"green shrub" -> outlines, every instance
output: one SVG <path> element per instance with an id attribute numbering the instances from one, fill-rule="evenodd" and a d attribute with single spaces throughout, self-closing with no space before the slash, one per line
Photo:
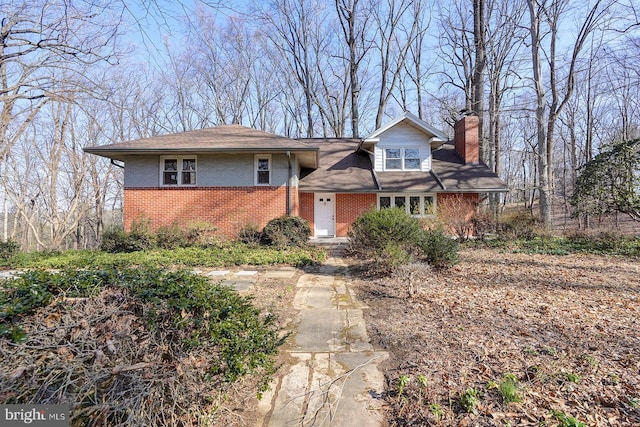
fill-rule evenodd
<path id="1" fill-rule="evenodd" d="M 423 235 L 423 229 L 419 221 L 415 218 L 407 215 L 405 211 L 398 208 L 387 208 L 378 210 L 372 209 L 360 215 L 353 224 L 349 233 L 350 247 L 351 253 L 364 258 L 380 258 L 391 241 L 392 242 L 411 254 L 420 243 Z"/>
<path id="2" fill-rule="evenodd" d="M 311 231 L 307 222 L 303 218 L 292 216 L 284 216 L 270 220 L 264 228 L 262 234 L 262 241 L 266 244 L 281 248 L 291 246 L 295 246 L 302 247 L 307 245 Z"/>
<path id="3" fill-rule="evenodd" d="M 10 239 L 6 241 L 0 241 L 0 262 L 5 262 L 19 253 L 20 247 L 18 243 Z"/>
<path id="4" fill-rule="evenodd" d="M 393 208 L 388 209 L 370 210 L 360 215 L 355 221 L 349 234 L 350 240 L 350 250 L 355 256 L 373 260 L 378 273 L 390 272 L 402 265 L 410 263 L 417 259 L 424 259 L 431 265 L 438 268 L 449 267 L 457 263 L 459 246 L 458 242 L 446 236 L 442 230 L 424 230 L 419 220 L 406 214 L 404 210 Z"/>
<path id="5" fill-rule="evenodd" d="M 447 268 L 459 263 L 459 242 L 446 236 L 442 230 L 437 229 L 435 230 L 428 230 L 423 233 L 423 238 L 421 242 L 421 247 L 424 254 L 424 257 L 429 264 L 437 268 Z"/>
<path id="6" fill-rule="evenodd" d="M 253 246 L 257 245 L 261 242 L 262 238 L 262 233 L 256 224 L 249 223 L 242 227 L 238 233 L 238 240 L 243 243 Z"/>
<path id="7" fill-rule="evenodd" d="M 195 348 L 205 349 L 211 358 L 211 374 L 223 376 L 226 381 L 233 382 L 244 375 L 260 371 L 265 375 L 259 389 L 264 392 L 275 369 L 274 356 L 286 337 L 279 337 L 274 317 L 270 314 L 265 316 L 252 304 L 250 298 L 241 296 L 231 288 L 212 284 L 208 278 L 183 271 L 168 272 L 156 268 L 142 267 L 136 269 L 72 270 L 55 273 L 40 271 L 25 272 L 19 277 L 3 282 L 4 291 L 0 293 L 0 337 L 4 336 L 15 340 L 24 338 L 24 332 L 19 329 L 19 318 L 49 304 L 60 295 L 71 297 L 89 297 L 97 295 L 105 286 L 125 289 L 145 304 L 146 308 L 141 313 L 151 329 L 164 335 L 171 330 L 171 341 L 166 345 L 175 345 L 180 352 L 186 352 Z M 188 321 L 184 320 L 188 312 Z"/>
<path id="8" fill-rule="evenodd" d="M 411 263 L 413 260 L 413 256 L 400 244 L 392 241 L 387 243 L 382 250 L 378 259 L 376 259 L 376 264 L 381 272 L 384 270 L 390 272 L 401 266 Z"/>
<path id="9" fill-rule="evenodd" d="M 180 228 L 176 223 L 170 226 L 162 226 L 158 228 L 155 234 L 155 239 L 157 247 L 165 249 L 172 249 L 180 247 L 185 247 L 189 245 L 189 240 L 184 230 Z"/>
<path id="10" fill-rule="evenodd" d="M 102 237 L 102 241 L 100 246 L 100 250 L 111 253 L 128 253 L 150 249 L 154 246 L 154 242 L 149 234 L 132 231 L 128 233 L 121 229 L 106 230 Z"/>

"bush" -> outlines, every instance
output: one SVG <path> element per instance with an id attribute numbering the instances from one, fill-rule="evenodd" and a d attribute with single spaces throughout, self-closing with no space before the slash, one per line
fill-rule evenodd
<path id="1" fill-rule="evenodd" d="M 270 220 L 264 228 L 262 234 L 262 241 L 266 244 L 281 248 L 289 246 L 293 246 L 302 247 L 307 245 L 311 231 L 307 222 L 303 219 L 299 217 L 289 216 L 281 217 Z"/>
<path id="2" fill-rule="evenodd" d="M 189 245 L 189 241 L 184 230 L 180 228 L 176 223 L 170 226 L 162 226 L 157 229 L 155 238 L 157 246 L 164 249 L 172 249 L 180 247 L 185 247 Z"/>
<path id="3" fill-rule="evenodd" d="M 542 223 L 540 219 L 525 211 L 504 213 L 498 221 L 498 232 L 501 237 L 511 240 L 522 239 L 533 239 L 539 235 L 542 229 Z"/>
<path id="4" fill-rule="evenodd" d="M 446 236 L 442 230 L 428 230 L 423 233 L 423 238 L 421 244 L 422 251 L 427 262 L 431 265 L 437 268 L 447 268 L 459 263 L 459 242 Z"/>
<path id="5" fill-rule="evenodd" d="M 18 254 L 20 250 L 20 247 L 18 243 L 10 239 L 6 241 L 0 241 L 0 261 L 7 261 L 11 258 Z"/>
<path id="6" fill-rule="evenodd" d="M 286 337 L 281 335 L 274 316 L 255 307 L 250 298 L 241 296 L 230 287 L 212 284 L 208 278 L 181 271 L 168 272 L 152 268 L 71 271 L 58 273 L 28 272 L 4 284 L 6 292 L 0 294 L 0 360 L 10 373 L 22 369 L 21 374 L 2 377 L 3 404 L 44 400 L 49 404 L 71 402 L 72 425 L 215 425 L 214 415 L 231 384 L 248 375 L 255 375 L 259 394 L 266 390 L 276 368 L 275 358 Z M 63 301 L 60 295 L 92 297 Z M 24 366 L 38 366 L 24 373 Z M 8 345 L 6 338 L 10 338 L 17 343 Z M 73 357 L 87 353 L 90 357 Z M 111 402 L 106 408 L 102 402 Z"/>
<path id="7" fill-rule="evenodd" d="M 208 223 L 203 221 L 191 221 L 186 226 L 183 232 L 187 243 L 187 245 L 194 245 L 209 246 L 216 243 L 213 238 L 212 233 L 216 231 L 217 228 Z"/>
<path id="8" fill-rule="evenodd" d="M 372 210 L 365 212 L 356 219 L 349 234 L 351 253 L 358 257 L 373 260 L 377 273 L 389 273 L 401 266 L 412 262 L 418 259 L 424 259 L 432 266 L 440 268 L 449 267 L 458 262 L 458 242 L 446 236 L 443 231 L 439 229 L 426 231 L 422 227 L 419 220 L 406 214 L 404 210 L 393 208 L 388 209 Z"/>
<path id="9" fill-rule="evenodd" d="M 405 211 L 398 208 L 390 208 L 378 210 L 372 209 L 360 215 L 353 224 L 349 233 L 350 243 L 350 249 L 353 254 L 366 258 L 382 257 L 390 241 L 401 247 L 408 253 L 412 253 L 422 239 L 423 229 L 420 223 L 417 219 L 407 215 Z"/>
<path id="10" fill-rule="evenodd" d="M 254 246 L 258 245 L 262 239 L 262 233 L 259 229 L 257 225 L 250 223 L 242 227 L 238 233 L 238 240 L 243 243 Z"/>
<path id="11" fill-rule="evenodd" d="M 154 242 L 152 238 L 149 234 L 138 231 L 133 231 L 128 233 L 121 229 L 114 229 L 112 230 L 108 230 L 103 233 L 100 250 L 111 253 L 128 253 L 150 249 L 154 246 Z"/>

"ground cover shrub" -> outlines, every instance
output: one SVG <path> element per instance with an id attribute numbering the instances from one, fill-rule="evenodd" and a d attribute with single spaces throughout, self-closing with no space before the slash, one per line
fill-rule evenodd
<path id="1" fill-rule="evenodd" d="M 261 312 L 249 298 L 241 296 L 231 288 L 213 284 L 206 278 L 183 271 L 170 272 L 149 267 L 133 269 L 109 269 L 59 272 L 31 272 L 4 282 L 0 310 L 2 322 L 25 328 L 18 342 L 10 344 L 7 336 L 0 338 L 0 362 L 6 375 L 0 375 L 1 403 L 72 403 L 71 425 L 212 425 L 217 406 L 232 383 L 252 373 L 258 392 L 264 391 L 275 369 L 274 358 L 285 338 L 280 335 L 273 316 Z"/>
<path id="2" fill-rule="evenodd" d="M 262 243 L 280 248 L 292 246 L 302 247 L 307 245 L 311 231 L 307 222 L 303 218 L 292 216 L 283 216 L 269 221 L 264 228 L 262 232 Z"/>
<path id="3" fill-rule="evenodd" d="M 459 395 L 458 402 L 463 410 L 468 413 L 473 414 L 477 414 L 480 395 L 478 391 L 473 388 L 469 388 Z"/>
<path id="4" fill-rule="evenodd" d="M 20 251 L 20 247 L 18 243 L 10 239 L 6 241 L 0 241 L 0 263 L 4 263 L 8 261 L 13 257 L 17 255 Z"/>
<path id="5" fill-rule="evenodd" d="M 566 236 L 567 244 L 571 246 L 574 251 L 601 254 L 614 254 L 634 256 L 640 255 L 640 238 L 633 236 L 612 232 L 602 232 L 592 233 L 584 231 L 570 233 Z"/>
<path id="6" fill-rule="evenodd" d="M 311 265 L 323 261 L 326 257 L 326 252 L 323 248 L 311 247 L 287 247 L 282 249 L 266 246 L 256 247 L 238 242 L 227 242 L 205 247 L 197 246 L 182 247 L 173 249 L 157 249 L 127 253 L 112 253 L 95 250 L 69 250 L 58 253 L 38 252 L 20 253 L 11 259 L 11 267 L 18 268 L 55 269 L 74 268 L 90 268 L 94 266 L 100 266 L 104 268 L 111 266 L 119 267 L 152 266 L 169 268 L 176 267 L 226 267 L 238 265 L 271 265 L 284 264 L 298 266 Z"/>

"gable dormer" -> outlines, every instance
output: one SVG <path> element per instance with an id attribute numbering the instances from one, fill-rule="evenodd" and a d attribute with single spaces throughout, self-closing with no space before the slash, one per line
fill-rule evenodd
<path id="1" fill-rule="evenodd" d="M 371 154 L 375 172 L 395 171 L 417 172 L 427 172 L 431 170 L 431 150 L 447 141 L 446 135 L 427 124 L 409 112 L 405 113 L 374 132 L 362 141 L 361 148 Z"/>

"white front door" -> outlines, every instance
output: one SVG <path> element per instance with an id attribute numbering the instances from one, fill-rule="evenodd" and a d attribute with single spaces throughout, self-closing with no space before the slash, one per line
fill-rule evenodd
<path id="1" fill-rule="evenodd" d="M 335 236 L 335 194 L 329 193 L 315 193 L 314 207 L 315 237 L 330 236 Z"/>

